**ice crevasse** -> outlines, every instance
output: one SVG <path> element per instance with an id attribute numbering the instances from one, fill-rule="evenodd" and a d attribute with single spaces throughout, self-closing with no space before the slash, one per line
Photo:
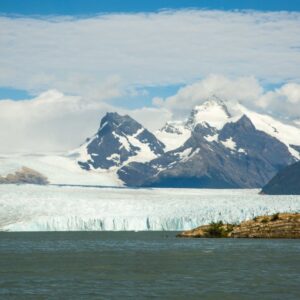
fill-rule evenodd
<path id="1" fill-rule="evenodd" d="M 235 223 L 260 215 L 271 214 L 278 212 L 300 212 L 300 196 L 273 196 L 259 195 L 257 190 L 228 190 L 174 189 L 136 189 L 114 188 L 72 187 L 20 185 L 0 185 L 0 230 L 5 231 L 129 231 L 163 230 L 174 231 L 189 229 L 216 221 Z"/>

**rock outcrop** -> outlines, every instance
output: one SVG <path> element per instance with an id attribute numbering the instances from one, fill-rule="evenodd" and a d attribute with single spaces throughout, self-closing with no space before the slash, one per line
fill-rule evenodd
<path id="1" fill-rule="evenodd" d="M 17 171 L 13 174 L 9 174 L 5 176 L 0 176 L 0 184 L 32 184 L 45 185 L 49 183 L 47 178 L 45 176 L 38 172 L 34 170 L 27 167 L 22 167 L 21 170 Z"/>
<path id="2" fill-rule="evenodd" d="M 300 238 L 300 214 L 298 213 L 293 214 L 285 213 L 279 213 L 269 216 L 262 216 L 254 218 L 253 220 L 245 221 L 238 225 L 228 224 L 223 224 L 222 222 L 201 226 L 191 230 L 183 232 L 177 235 L 178 237 L 197 238 L 214 238 L 218 237 L 229 238 Z"/>
<path id="3" fill-rule="evenodd" d="M 279 195 L 300 195 L 300 162 L 297 162 L 287 167 L 280 171 L 263 187 L 261 192 L 262 194 Z"/>

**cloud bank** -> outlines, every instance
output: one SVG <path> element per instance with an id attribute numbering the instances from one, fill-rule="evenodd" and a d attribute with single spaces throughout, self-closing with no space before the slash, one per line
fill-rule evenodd
<path id="1" fill-rule="evenodd" d="M 283 116 L 300 119 L 300 13 L 280 12 L 184 10 L 144 14 L 107 14 L 82 18 L 62 17 L 18 17 L 0 16 L 0 87 L 10 87 L 28 91 L 34 96 L 23 101 L 0 100 L 0 152 L 39 151 L 65 151 L 76 147 L 95 132 L 104 113 L 111 110 L 129 114 L 152 130 L 161 127 L 166 120 L 186 117 L 192 107 L 201 103 L 212 94 L 228 100 L 240 101 L 252 108 Z M 113 106 L 111 99 L 124 97 L 124 102 L 143 98 L 139 91 L 147 91 L 147 87 L 178 85 L 184 86 L 172 97 L 153 99 L 153 106 L 132 110 Z M 270 84 L 278 87 L 265 90 L 265 86 Z M 126 97 L 137 93 L 140 97 Z"/>
<path id="2" fill-rule="evenodd" d="M 206 78 L 180 88 L 176 94 L 164 99 L 159 97 L 153 98 L 153 105 L 166 109 L 172 112 L 173 117 L 182 117 L 188 113 L 194 106 L 202 103 L 212 96 L 215 96 L 226 101 L 239 102 L 252 109 L 271 114 L 283 119 L 285 118 L 291 120 L 296 119 L 300 119 L 300 84 L 294 83 L 290 83 L 284 84 L 279 87 L 272 90 L 265 90 L 259 81 L 253 77 L 241 77 L 233 79 L 219 75 L 211 75 Z"/>
<path id="3" fill-rule="evenodd" d="M 109 79 L 118 78 L 123 87 L 147 85 L 164 85 L 178 83 L 189 83 L 213 73 L 236 77 L 243 76 L 252 76 L 268 82 L 300 82 L 300 13 L 280 12 L 258 12 L 252 11 L 242 12 L 195 10 L 184 10 L 144 14 L 109 14 L 82 18 L 60 17 L 36 18 L 13 18 L 4 16 L 0 17 L 0 86 L 6 86 L 33 91 L 37 93 L 49 89 L 57 89 L 65 93 L 78 94 L 87 97 L 96 97 L 102 94 L 97 87 Z"/>
<path id="4" fill-rule="evenodd" d="M 56 90 L 49 90 L 31 99 L 26 99 L 22 101 L 16 101 L 8 99 L 0 101 L 0 152 L 8 153 L 19 152 L 55 152 L 68 151 L 78 147 L 86 138 L 95 134 L 100 124 L 100 120 L 107 111 L 117 111 L 122 114 L 129 114 L 151 129 L 162 126 L 165 121 L 171 118 L 171 113 L 165 109 L 157 108 L 145 108 L 130 111 L 112 106 L 102 101 L 88 100 L 80 96 L 72 96 L 64 94 Z M 117 91 L 110 91 L 111 95 Z"/>
<path id="5" fill-rule="evenodd" d="M 0 152 L 32 152 L 67 151 L 77 147 L 88 137 L 94 134 L 99 126 L 100 120 L 107 111 L 116 111 L 122 114 L 128 114 L 151 130 L 155 130 L 163 126 L 166 121 L 173 119 L 182 119 L 187 117 L 193 107 L 202 103 L 213 95 L 228 101 L 238 101 L 253 109 L 271 113 L 282 117 L 289 116 L 300 119 L 300 84 L 288 83 L 270 91 L 265 91 L 259 82 L 254 77 L 242 77 L 234 79 L 218 75 L 211 75 L 204 79 L 180 88 L 176 94 L 170 97 L 153 99 L 154 106 L 131 110 L 112 106 L 108 102 L 91 99 L 88 100 L 80 96 L 72 96 L 64 94 L 56 90 L 47 91 L 34 98 L 22 101 L 4 100 L 0 101 Z M 107 91 L 106 95 L 118 95 L 118 88 L 113 88 Z"/>

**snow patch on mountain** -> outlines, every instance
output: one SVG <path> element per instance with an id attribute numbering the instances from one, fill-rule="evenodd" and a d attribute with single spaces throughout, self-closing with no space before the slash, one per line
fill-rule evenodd
<path id="1" fill-rule="evenodd" d="M 165 152 L 170 151 L 180 147 L 182 145 L 189 139 L 191 135 L 191 131 L 186 125 L 184 121 L 170 121 L 166 123 L 166 124 L 162 129 L 155 132 L 156 137 L 161 141 L 163 142 L 166 147 L 165 148 Z"/>
<path id="2" fill-rule="evenodd" d="M 152 151 L 149 145 L 149 143 L 143 143 L 135 137 L 142 132 L 138 131 L 135 135 L 127 137 L 130 144 L 131 144 L 138 148 L 139 150 L 135 156 L 131 156 L 128 160 L 123 163 L 123 165 L 127 164 L 133 161 L 138 162 L 147 162 L 152 160 L 158 157 L 158 155 Z"/>
<path id="3" fill-rule="evenodd" d="M 213 134 L 215 135 L 210 135 L 204 136 L 205 140 L 207 140 L 209 142 L 217 142 L 218 140 L 218 134 Z"/>
<path id="4" fill-rule="evenodd" d="M 192 148 L 188 148 L 182 151 L 183 152 L 178 152 L 177 154 L 179 157 L 181 162 L 187 161 L 190 157 L 193 150 Z"/>
<path id="5" fill-rule="evenodd" d="M 236 144 L 233 140 L 231 136 L 230 138 L 224 141 L 221 141 L 222 144 L 227 148 L 233 151 L 237 150 L 236 149 Z"/>
<path id="6" fill-rule="evenodd" d="M 201 124 L 203 125 L 208 124 L 213 127 L 219 130 L 223 127 L 226 122 L 232 117 L 223 101 L 215 97 L 211 97 L 210 99 L 205 102 L 201 105 L 197 106 L 193 109 L 191 114 L 186 124 L 189 128 L 194 129 L 196 125 Z"/>
<path id="7" fill-rule="evenodd" d="M 120 162 L 120 155 L 116 153 L 113 153 L 113 154 L 105 159 L 110 160 L 114 161 L 118 166 Z"/>

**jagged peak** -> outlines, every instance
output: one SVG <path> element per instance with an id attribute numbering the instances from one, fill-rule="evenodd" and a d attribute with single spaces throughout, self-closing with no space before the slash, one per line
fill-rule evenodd
<path id="1" fill-rule="evenodd" d="M 228 102 L 227 100 L 224 100 L 213 94 L 214 95 L 209 96 L 203 103 L 195 106 L 194 109 L 195 110 L 201 109 L 200 110 L 211 107 L 216 106 L 226 107 L 226 106 Z"/>
<path id="2" fill-rule="evenodd" d="M 249 129 L 251 130 L 255 130 L 255 127 L 253 123 L 249 117 L 245 114 L 243 114 L 239 119 L 234 122 L 236 124 L 239 126 L 249 130 Z"/>
<path id="3" fill-rule="evenodd" d="M 232 116 L 229 111 L 227 106 L 227 102 L 224 101 L 216 96 L 213 95 L 206 100 L 203 104 L 195 106 L 191 113 L 186 125 L 192 129 L 198 124 L 202 124 L 206 123 L 213 127 L 221 129 L 224 125 Z"/>
<path id="4" fill-rule="evenodd" d="M 230 112 L 229 113 L 229 108 L 234 105 L 233 101 L 232 103 L 227 100 L 224 100 L 215 95 L 211 95 L 213 96 L 208 97 L 206 101 L 199 105 L 196 105 L 192 111 L 192 112 L 196 113 L 198 112 L 212 110 L 218 108 L 222 110 L 228 117 L 231 117 L 232 116 Z"/>
<path id="5" fill-rule="evenodd" d="M 119 127 L 127 124 L 132 126 L 136 129 L 137 128 L 142 128 L 142 125 L 128 115 L 120 115 L 119 113 L 115 112 L 107 112 L 103 118 L 102 118 L 100 123 L 100 127 L 98 131 L 99 132 L 105 127 L 108 125 L 113 128 L 115 127 Z"/>
<path id="6" fill-rule="evenodd" d="M 159 130 L 163 132 L 174 133 L 180 134 L 184 130 L 186 121 L 167 121 L 163 127 Z"/>
<path id="7" fill-rule="evenodd" d="M 110 122 L 114 122 L 118 124 L 123 122 L 126 121 L 131 121 L 136 122 L 135 120 L 128 115 L 120 115 L 119 113 L 115 112 L 107 112 L 103 118 L 102 117 L 101 123 L 109 121 Z"/>

